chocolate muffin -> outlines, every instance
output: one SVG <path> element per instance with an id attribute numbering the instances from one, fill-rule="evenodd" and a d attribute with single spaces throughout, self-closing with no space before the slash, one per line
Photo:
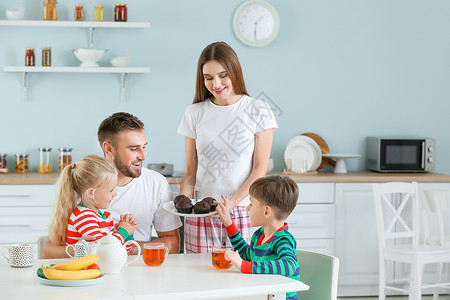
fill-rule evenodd
<path id="1" fill-rule="evenodd" d="M 175 203 L 175 207 L 178 213 L 181 213 L 188 214 L 192 213 L 193 207 L 192 203 L 190 199 L 186 197 L 186 199 L 182 199 Z"/>
<path id="2" fill-rule="evenodd" d="M 182 194 L 181 194 L 177 196 L 173 199 L 175 205 L 180 201 L 184 199 L 185 201 L 185 199 L 190 200 L 188 197 Z"/>
<path id="3" fill-rule="evenodd" d="M 200 201 L 195 204 L 193 208 L 195 214 L 206 214 L 210 212 L 211 210 L 211 206 L 205 201 Z"/>
<path id="4" fill-rule="evenodd" d="M 217 200 L 216 199 L 211 197 L 207 197 L 201 200 L 205 202 L 206 202 L 211 206 L 211 210 L 210 210 L 211 212 L 216 211 L 217 206 L 219 205 L 213 202 Z"/>

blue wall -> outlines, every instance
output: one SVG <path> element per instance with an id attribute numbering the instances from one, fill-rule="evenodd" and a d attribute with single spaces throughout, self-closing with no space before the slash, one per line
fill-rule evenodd
<path id="1" fill-rule="evenodd" d="M 12 170 L 14 153 L 30 153 L 30 169 L 35 172 L 39 160 L 37 147 L 52 147 L 53 162 L 56 166 L 58 147 L 74 147 L 74 161 L 88 154 L 102 154 L 95 135 L 98 125 L 107 116 L 117 111 L 129 111 L 145 121 L 149 145 L 147 162 L 173 162 L 177 171 L 184 170 L 184 138 L 176 133 L 183 111 L 193 101 L 196 65 L 199 54 L 206 45 L 217 40 L 226 41 L 235 49 L 242 63 L 248 90 L 252 96 L 266 95 L 275 109 L 280 129 L 275 132 L 272 155 L 276 171 L 284 168 L 284 148 L 294 135 L 304 132 L 316 132 L 327 141 L 332 152 L 362 154 L 363 158 L 347 160 L 348 170 L 364 170 L 365 137 L 371 135 L 414 135 L 435 137 L 437 141 L 437 172 L 450 174 L 450 141 L 448 137 L 450 102 L 450 2 L 446 0 L 425 1 L 397 0 L 306 0 L 269 0 L 278 10 L 281 20 L 280 33 L 273 43 L 263 48 L 250 48 L 240 43 L 232 32 L 232 15 L 242 1 L 184 0 L 133 0 L 128 3 L 129 21 L 146 21 L 151 23 L 151 29 L 126 30 L 122 29 L 97 29 L 95 33 L 95 47 L 110 50 L 99 63 L 108 67 L 110 58 L 122 55 L 132 55 L 132 67 L 150 67 L 150 74 L 128 76 L 126 102 L 120 102 L 118 74 L 30 74 L 29 79 L 28 102 L 21 100 L 22 74 L 0 72 L 1 107 L 0 128 L 0 153 L 9 153 L 8 164 Z M 37 51 L 37 66 L 41 63 L 39 55 L 43 46 L 53 47 L 53 66 L 77 66 L 78 62 L 70 49 L 88 47 L 88 30 L 78 28 L 52 28 L 0 27 L 0 66 L 22 65 L 26 47 L 34 47 Z M 113 0 L 59 0 L 59 19 L 72 19 L 74 4 L 85 4 L 87 19 L 93 19 L 94 4 L 105 5 L 105 20 L 112 20 Z M 0 19 L 5 19 L 4 8 L 15 2 L 26 4 L 28 19 L 41 19 L 40 0 L 6 0 L 0 2 Z"/>

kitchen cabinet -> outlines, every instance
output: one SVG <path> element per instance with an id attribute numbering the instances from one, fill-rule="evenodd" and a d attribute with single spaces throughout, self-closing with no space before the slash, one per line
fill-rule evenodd
<path id="1" fill-rule="evenodd" d="M 35 253 L 37 254 L 37 243 L 39 236 L 44 236 L 48 235 L 48 225 L 52 212 L 55 193 L 55 185 L 0 185 L 0 246 L 25 243 L 33 245 Z"/>
<path id="2" fill-rule="evenodd" d="M 374 201 L 372 191 L 372 183 L 335 183 L 336 225 L 336 246 L 334 255 L 340 259 L 339 283 L 338 296 L 361 296 L 378 295 L 378 271 L 379 267 L 378 258 L 378 240 Z M 388 268 L 386 272 L 389 278 L 404 278 L 409 272 L 409 267 L 404 264 L 397 264 L 394 269 L 393 264 L 388 264 Z M 450 196 L 450 183 L 419 183 L 419 187 L 425 189 L 446 191 Z M 425 270 L 424 279 L 431 281 L 435 279 L 436 266 L 428 266 Z"/>
<path id="3" fill-rule="evenodd" d="M 299 199 L 296 207 L 286 221 L 288 223 L 290 232 L 296 239 L 298 249 L 312 251 L 330 255 L 334 253 L 334 239 L 335 233 L 334 229 L 335 217 L 334 190 L 334 183 L 298 183 L 299 193 Z"/>
<path id="4" fill-rule="evenodd" d="M 117 73 L 121 74 L 120 94 L 121 101 L 125 100 L 126 80 L 127 74 L 141 74 L 150 72 L 150 68 L 132 68 L 128 67 L 124 68 L 108 67 L 95 68 L 73 67 L 34 67 L 12 66 L 6 66 L 2 68 L 4 72 L 23 73 L 22 97 L 25 102 L 27 98 L 28 77 L 29 73 Z M 94 48 L 94 30 L 97 28 L 122 29 L 136 29 L 149 28 L 151 23 L 143 22 L 98 22 L 54 21 L 8 20 L 0 20 L 0 27 L 4 26 L 23 27 L 35 27 L 68 28 L 78 27 L 85 28 L 89 28 L 90 32 L 89 37 L 89 48 Z"/>

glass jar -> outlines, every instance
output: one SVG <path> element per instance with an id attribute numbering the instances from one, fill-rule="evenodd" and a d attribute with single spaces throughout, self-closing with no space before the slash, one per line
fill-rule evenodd
<path id="1" fill-rule="evenodd" d="M 44 173 L 42 174 L 51 173 L 51 166 L 50 153 L 52 149 L 50 148 L 39 148 L 40 157 L 38 169 L 38 173 Z"/>
<path id="2" fill-rule="evenodd" d="M 126 4 L 116 4 L 114 11 L 114 21 L 119 22 L 126 22 L 127 20 L 127 9 Z"/>
<path id="3" fill-rule="evenodd" d="M 84 21 L 84 10 L 83 5 L 76 5 L 75 8 L 75 21 Z"/>
<path id="4" fill-rule="evenodd" d="M 104 14 L 103 5 L 96 5 L 95 8 L 95 21 L 104 21 Z"/>
<path id="5" fill-rule="evenodd" d="M 57 20 L 57 1 L 55 0 L 44 0 L 44 10 L 43 19 L 47 21 L 53 21 Z"/>
<path id="6" fill-rule="evenodd" d="M 59 158 L 59 172 L 61 172 L 66 166 L 71 164 L 72 162 L 72 156 L 71 154 L 72 148 L 59 148 L 60 153 Z"/>
<path id="7" fill-rule="evenodd" d="M 45 66 L 50 67 L 51 65 L 51 47 L 43 47 L 42 50 L 42 66 Z"/>
<path id="8" fill-rule="evenodd" d="M 25 62 L 25 66 L 35 66 L 35 59 L 34 48 L 26 48 Z"/>
<path id="9" fill-rule="evenodd" d="M 16 154 L 15 171 L 17 173 L 28 173 L 29 169 L 29 163 L 28 158 L 29 154 Z"/>
<path id="10" fill-rule="evenodd" d="M 0 154 L 0 169 L 6 169 L 7 167 L 7 162 L 6 158 L 7 154 Z"/>

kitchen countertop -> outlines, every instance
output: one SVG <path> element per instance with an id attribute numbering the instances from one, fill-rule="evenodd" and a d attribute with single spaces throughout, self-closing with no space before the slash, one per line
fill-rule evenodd
<path id="1" fill-rule="evenodd" d="M 298 183 L 324 183 L 328 182 L 333 183 L 342 183 L 346 182 L 355 183 L 385 182 L 398 181 L 436 182 L 450 182 L 450 175 L 434 173 L 381 173 L 366 171 L 359 172 L 351 172 L 343 174 L 340 174 L 332 172 L 319 172 L 315 174 L 290 174 L 289 176 Z M 55 184 L 60 173 L 41 174 L 35 173 L 22 174 L 10 173 L 0 174 L 0 185 L 19 185 L 28 184 L 32 185 L 37 184 Z M 181 176 L 177 176 L 175 177 L 166 177 L 170 185 L 171 184 L 181 184 Z M 269 175 L 279 175 L 284 174 L 281 172 L 274 172 Z"/>
<path id="2" fill-rule="evenodd" d="M 42 264 L 60 263 L 68 260 L 66 259 L 36 260 L 31 268 L 12 268 L 2 259 L 0 263 L 0 269 L 2 297 L 6 299 L 32 299 L 36 300 L 63 299 L 94 299 L 99 300 L 114 299 L 118 300 L 137 299 L 231 299 L 242 299 L 248 297 L 252 299 L 268 299 L 269 294 L 275 294 L 277 299 L 285 299 L 285 293 L 289 291 L 306 290 L 310 288 L 302 282 L 278 275 L 258 274 L 245 274 L 238 271 L 233 267 L 227 270 L 215 270 L 211 263 L 211 254 L 170 254 L 162 265 L 157 267 L 149 267 L 144 264 L 142 257 L 136 262 L 124 268 L 120 274 L 114 275 L 104 275 L 103 282 L 95 285 L 80 287 L 60 287 L 43 285 L 37 277 L 36 270 Z"/>

